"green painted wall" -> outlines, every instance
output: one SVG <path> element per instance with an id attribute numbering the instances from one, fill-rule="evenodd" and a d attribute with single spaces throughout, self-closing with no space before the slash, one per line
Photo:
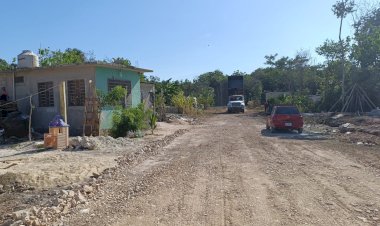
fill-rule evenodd
<path id="1" fill-rule="evenodd" d="M 96 67 L 95 77 L 96 83 L 96 88 L 102 90 L 103 92 L 107 92 L 108 90 L 108 79 L 124 80 L 128 80 L 131 81 L 132 91 L 131 90 L 132 98 L 132 106 L 135 107 L 141 102 L 140 81 L 140 77 L 138 73 L 136 72 L 117 69 L 108 68 L 102 67 Z"/>

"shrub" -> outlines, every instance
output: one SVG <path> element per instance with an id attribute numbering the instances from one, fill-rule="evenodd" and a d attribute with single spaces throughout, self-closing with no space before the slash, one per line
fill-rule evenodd
<path id="1" fill-rule="evenodd" d="M 150 110 L 145 110 L 145 109 L 143 104 L 139 104 L 138 107 L 129 108 L 125 109 L 119 109 L 114 111 L 113 118 L 113 125 L 110 132 L 113 137 L 125 137 L 129 131 L 136 132 L 143 130 L 148 128 L 148 121 L 151 114 L 152 114 Z"/>
<path id="2" fill-rule="evenodd" d="M 305 95 L 297 94 L 293 94 L 295 95 L 283 96 L 276 98 L 272 98 L 268 101 L 273 105 L 279 104 L 283 104 L 296 105 L 300 112 L 311 112 L 316 110 L 316 107 L 312 100 L 307 96 Z"/>
<path id="3" fill-rule="evenodd" d="M 207 88 L 202 88 L 198 96 L 198 103 L 202 105 L 204 109 L 208 109 L 208 107 L 213 105 L 214 103 L 214 99 L 215 95 L 214 93 L 214 89 L 210 87 L 205 87 Z"/>
<path id="4" fill-rule="evenodd" d="M 151 134 L 153 134 L 155 129 L 156 129 L 157 125 L 157 118 L 156 114 L 152 113 L 151 113 L 150 117 L 149 124 L 151 130 Z"/>
<path id="5" fill-rule="evenodd" d="M 180 91 L 177 95 L 173 96 L 172 101 L 173 105 L 178 108 L 179 113 L 184 114 L 192 114 L 195 110 L 193 106 L 194 106 L 194 98 L 190 96 L 187 97 L 185 96 L 183 91 Z"/>
<path id="6" fill-rule="evenodd" d="M 105 94 L 105 93 L 100 90 L 97 90 L 97 95 L 100 101 L 101 108 L 103 108 L 107 106 L 112 107 L 117 107 L 122 106 L 125 104 L 123 102 L 127 93 L 127 90 L 121 86 L 117 86 L 112 89 L 112 90 Z"/>

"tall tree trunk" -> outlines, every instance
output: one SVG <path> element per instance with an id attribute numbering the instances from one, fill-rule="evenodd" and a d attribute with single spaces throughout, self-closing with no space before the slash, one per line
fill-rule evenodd
<path id="1" fill-rule="evenodd" d="M 342 31 L 342 27 L 343 17 L 342 15 L 340 22 L 339 36 L 339 40 L 341 49 L 341 65 L 342 83 L 342 97 L 341 95 L 342 101 L 343 106 L 345 102 L 345 74 L 344 61 L 345 55 L 344 51 L 344 47 L 341 36 Z"/>

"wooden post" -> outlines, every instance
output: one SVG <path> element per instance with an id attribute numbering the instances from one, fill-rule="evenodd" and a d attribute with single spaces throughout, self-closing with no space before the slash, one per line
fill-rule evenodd
<path id="1" fill-rule="evenodd" d="M 68 122 L 67 119 L 67 115 L 66 92 L 66 84 L 64 80 L 59 87 L 60 99 L 60 113 L 66 123 Z"/>
<path id="2" fill-rule="evenodd" d="M 60 113 L 63 118 L 63 119 L 67 125 L 68 122 L 67 119 L 67 111 L 66 94 L 66 83 L 64 80 L 59 87 L 60 101 Z M 68 140 L 69 134 L 69 129 L 67 128 L 62 131 L 66 134 L 65 135 L 66 139 L 65 137 L 66 142 L 65 143 L 65 148 L 69 146 Z"/>
<path id="3" fill-rule="evenodd" d="M 33 109 L 32 100 L 32 96 L 29 97 L 30 106 L 29 121 L 29 141 L 33 140 L 32 139 L 31 127 L 32 113 Z"/>

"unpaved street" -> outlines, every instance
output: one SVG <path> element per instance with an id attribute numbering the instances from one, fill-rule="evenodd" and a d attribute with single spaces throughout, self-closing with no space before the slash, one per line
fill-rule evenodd
<path id="1" fill-rule="evenodd" d="M 301 135 L 282 132 L 271 134 L 264 130 L 263 117 L 249 114 L 217 114 L 207 120 L 201 125 L 197 125 L 188 132 L 174 140 L 156 154 L 136 164 L 118 169 L 115 177 L 102 187 L 98 197 L 86 206 L 84 211 L 78 211 L 63 220 L 65 225 L 286 225 L 380 225 L 380 150 L 376 147 L 367 147 L 341 143 L 333 140 L 324 140 L 316 135 Z"/>

